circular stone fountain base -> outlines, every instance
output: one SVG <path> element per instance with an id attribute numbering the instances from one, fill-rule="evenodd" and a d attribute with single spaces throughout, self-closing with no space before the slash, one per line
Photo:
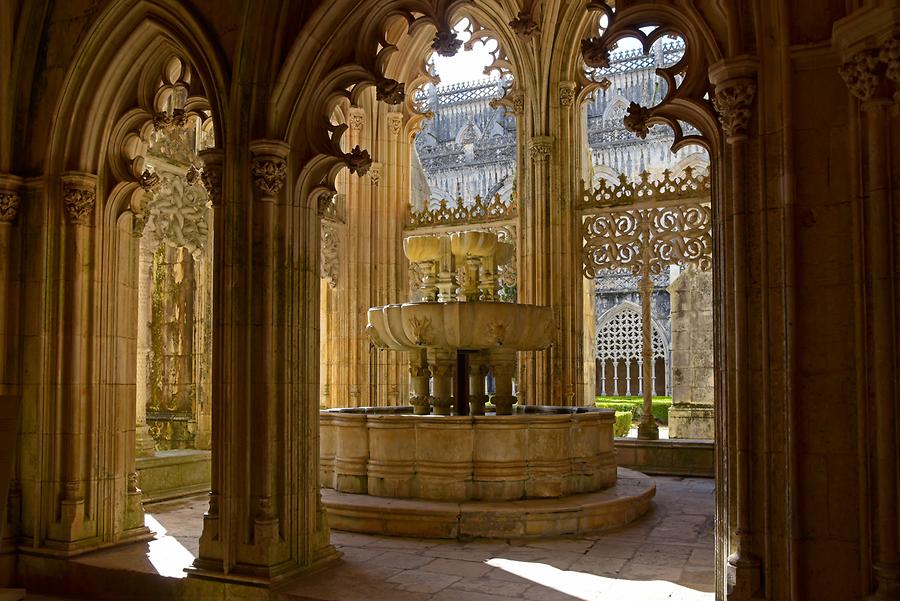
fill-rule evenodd
<path id="1" fill-rule="evenodd" d="M 486 538 L 517 538 L 574 535 L 625 525 L 647 512 L 657 489 L 653 480 L 642 473 L 619 467 L 616 485 L 597 492 L 555 498 L 508 501 L 440 501 L 379 497 L 363 494 L 350 494 L 322 488 L 322 499 L 328 513 L 329 526 L 337 530 L 380 535 L 459 539 Z"/>

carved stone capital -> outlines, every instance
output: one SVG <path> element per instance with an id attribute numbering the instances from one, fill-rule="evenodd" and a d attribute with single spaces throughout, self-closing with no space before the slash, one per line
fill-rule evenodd
<path id="1" fill-rule="evenodd" d="M 317 213 L 321 218 L 334 218 L 336 211 L 336 204 L 335 200 L 336 192 L 333 190 L 323 190 L 316 195 Z"/>
<path id="2" fill-rule="evenodd" d="M 376 100 L 391 105 L 401 104 L 405 99 L 405 84 L 390 78 L 381 77 L 376 80 Z"/>
<path id="3" fill-rule="evenodd" d="M 397 138 L 402 130 L 403 124 L 403 115 L 400 113 L 388 113 L 387 117 L 388 123 L 388 131 L 391 138 Z"/>
<path id="4" fill-rule="evenodd" d="M 438 30 L 432 42 L 431 46 L 440 56 L 451 57 L 456 55 L 463 43 L 452 29 L 447 28 Z"/>
<path id="5" fill-rule="evenodd" d="M 372 185 L 377 186 L 379 185 L 382 168 L 382 164 L 379 162 L 373 162 L 368 170 L 368 174 Z"/>
<path id="6" fill-rule="evenodd" d="M 521 115 L 524 113 L 525 103 L 525 97 L 523 92 L 519 91 L 514 93 L 511 97 L 512 108 L 515 115 Z"/>
<path id="7" fill-rule="evenodd" d="M 574 103 L 576 87 L 576 83 L 573 81 L 564 81 L 559 83 L 559 103 L 560 107 L 569 107 Z"/>
<path id="8" fill-rule="evenodd" d="M 540 162 L 548 160 L 552 152 L 554 139 L 552 136 L 535 136 L 529 142 L 528 147 L 530 156 L 533 161 Z"/>
<path id="9" fill-rule="evenodd" d="M 508 23 L 510 27 L 518 37 L 526 40 L 541 32 L 531 13 L 523 10 L 518 13 L 516 18 Z"/>
<path id="10" fill-rule="evenodd" d="M 363 128 L 365 124 L 365 117 L 366 115 L 364 109 L 355 106 L 349 108 L 348 119 L 348 124 L 352 132 L 360 132 Z"/>
<path id="11" fill-rule="evenodd" d="M 877 50 L 870 49 L 853 54 L 839 67 L 839 72 L 851 93 L 862 102 L 866 102 L 874 97 L 882 82 L 882 70 Z"/>
<path id="12" fill-rule="evenodd" d="M 221 205 L 222 197 L 222 173 L 224 161 L 224 152 L 219 149 L 208 149 L 200 152 L 199 156 L 203 163 L 203 168 L 200 175 L 201 183 L 208 193 L 212 207 L 217 207 Z"/>
<path id="13" fill-rule="evenodd" d="M 0 223 L 8 223 L 13 221 L 17 214 L 21 199 L 20 194 L 17 192 L 0 190 Z"/>
<path id="14" fill-rule="evenodd" d="M 63 201 L 65 211 L 70 223 L 77 225 L 91 225 L 96 201 L 96 175 L 80 172 L 68 172 L 61 176 L 63 188 Z"/>
<path id="15" fill-rule="evenodd" d="M 649 132 L 649 120 L 651 117 L 651 112 L 649 108 L 641 106 L 637 103 L 632 101 L 629 106 L 623 121 L 625 128 L 635 134 L 642 139 L 646 138 Z"/>
<path id="16" fill-rule="evenodd" d="M 21 202 L 21 197 L 20 190 L 22 182 L 21 178 L 16 176 L 0 174 L 0 223 L 10 223 L 16 218 Z"/>
<path id="17" fill-rule="evenodd" d="M 747 139 L 747 130 L 751 115 L 751 107 L 755 96 L 756 84 L 752 79 L 736 79 L 727 81 L 716 87 L 713 104 L 719 116 L 719 120 L 725 133 L 727 142 L 732 143 Z"/>
<path id="18" fill-rule="evenodd" d="M 287 171 L 287 163 L 285 159 L 289 152 L 289 147 L 285 142 L 274 140 L 259 140 L 250 143 L 250 148 L 252 156 L 251 169 L 254 185 L 259 194 L 260 200 L 273 200 L 277 197 L 285 182 Z"/>

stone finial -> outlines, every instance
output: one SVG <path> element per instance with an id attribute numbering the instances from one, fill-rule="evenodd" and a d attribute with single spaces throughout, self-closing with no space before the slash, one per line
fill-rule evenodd
<path id="1" fill-rule="evenodd" d="M 590 68 L 599 69 L 608 68 L 610 64 L 610 52 L 603 38 L 599 37 L 590 37 L 581 40 L 581 50 L 584 63 Z"/>
<path id="2" fill-rule="evenodd" d="M 640 139 L 645 139 L 649 132 L 649 120 L 651 117 L 651 112 L 649 108 L 641 106 L 637 103 L 632 101 L 627 109 L 627 113 L 623 119 L 623 123 L 626 129 L 637 135 Z"/>
<path id="3" fill-rule="evenodd" d="M 726 135 L 726 141 L 730 143 L 747 139 L 747 130 L 751 115 L 751 106 L 754 99 L 756 88 L 755 82 L 749 79 L 729 80 L 716 87 L 713 104 L 719 115 L 719 120 Z"/>
<path id="4" fill-rule="evenodd" d="M 574 103 L 576 83 L 572 81 L 564 81 L 559 83 L 559 103 L 561 107 L 569 107 Z"/>
<path id="5" fill-rule="evenodd" d="M 372 164 L 372 159 L 368 151 L 361 149 L 358 144 L 350 152 L 343 155 L 344 161 L 348 168 L 351 174 L 355 174 L 361 177 L 365 175 Z"/>
<path id="6" fill-rule="evenodd" d="M 90 225 L 92 220 L 96 201 L 96 175 L 77 172 L 70 172 L 62 175 L 64 209 L 70 222 L 76 225 Z"/>
<path id="7" fill-rule="evenodd" d="M 456 55 L 463 43 L 450 28 L 437 30 L 431 46 L 440 56 L 451 57 Z"/>
<path id="8" fill-rule="evenodd" d="M 365 124 L 365 110 L 359 107 L 349 107 L 348 123 L 352 131 L 357 132 L 361 131 Z"/>
<path id="9" fill-rule="evenodd" d="M 518 13 L 517 17 L 508 23 L 510 27 L 518 37 L 526 40 L 541 32 L 538 25 L 535 21 L 531 13 L 523 10 Z"/>
<path id="10" fill-rule="evenodd" d="M 376 100 L 391 105 L 396 105 L 402 103 L 405 99 L 405 84 L 390 78 L 381 77 L 376 80 Z"/>
<path id="11" fill-rule="evenodd" d="M 274 140 L 259 140 L 250 143 L 250 148 L 252 156 L 251 171 L 254 185 L 258 192 L 261 200 L 273 200 L 277 197 L 285 182 L 287 171 L 287 165 L 286 158 L 289 152 L 289 147 L 285 142 Z"/>
<path id="12" fill-rule="evenodd" d="M 878 52 L 872 50 L 864 50 L 853 55 L 840 66 L 839 72 L 852 94 L 863 102 L 870 100 L 878 89 L 881 79 L 878 72 L 879 62 Z"/>
<path id="13" fill-rule="evenodd" d="M 388 130 L 391 137 L 394 138 L 398 137 L 398 136 L 402 130 L 403 124 L 403 118 L 402 114 L 398 113 L 390 113 L 387 115 L 388 123 Z"/>
<path id="14" fill-rule="evenodd" d="M 0 223 L 8 223 L 13 221 L 16 217 L 21 200 L 20 193 L 13 191 L 8 191 L 4 190 L 0 192 Z"/>
<path id="15" fill-rule="evenodd" d="M 529 151 L 532 161 L 540 162 L 548 160 L 552 152 L 553 142 L 553 137 L 549 136 L 538 136 L 532 138 L 529 143 Z"/>

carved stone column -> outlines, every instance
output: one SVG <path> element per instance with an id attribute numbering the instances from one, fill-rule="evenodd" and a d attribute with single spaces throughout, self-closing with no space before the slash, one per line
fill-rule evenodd
<path id="1" fill-rule="evenodd" d="M 452 402 L 452 380 L 456 372 L 456 357 L 454 352 L 435 350 L 430 351 L 431 356 L 430 360 L 433 382 L 434 414 L 447 416 L 451 414 Z"/>
<path id="2" fill-rule="evenodd" d="M 278 538 L 279 520 L 275 503 L 276 489 L 275 458 L 279 441 L 276 399 L 277 392 L 275 367 L 277 326 L 275 316 L 275 303 L 282 301 L 276 291 L 275 268 L 276 257 L 275 238 L 275 218 L 279 195 L 285 183 L 289 148 L 284 142 L 263 140 L 251 143 L 252 162 L 251 168 L 256 200 L 253 210 L 254 275 L 253 287 L 257 295 L 257 312 L 251 337 L 257 342 L 253 345 L 255 388 L 258 394 L 255 411 L 251 412 L 252 453 L 255 476 L 251 485 L 254 496 L 254 541 L 258 544 L 267 544 Z"/>
<path id="3" fill-rule="evenodd" d="M 751 551 L 754 526 L 751 522 L 751 490 L 753 467 L 751 463 L 751 414 L 753 402 L 749 397 L 749 360 L 747 349 L 751 347 L 748 333 L 747 284 L 749 266 L 747 262 L 747 192 L 744 188 L 745 146 L 756 88 L 755 77 L 757 62 L 754 57 L 742 56 L 721 61 L 710 67 L 710 79 L 715 87 L 714 103 L 728 146 L 723 167 L 731 174 L 732 189 L 727 191 L 731 204 L 730 214 L 723 219 L 731 223 L 727 237 L 733 245 L 728 253 L 733 263 L 728 270 L 732 274 L 731 286 L 726 289 L 726 297 L 731 297 L 725 305 L 734 308 L 730 319 L 733 324 L 732 341 L 726 346 L 734 352 L 729 363 L 727 413 L 734 424 L 734 438 L 727 443 L 731 469 L 728 480 L 734 483 L 734 519 L 730 524 L 733 548 L 729 549 L 726 594 L 728 599 L 753 599 L 759 593 L 762 578 L 760 561 Z"/>
<path id="4" fill-rule="evenodd" d="M 10 354 L 18 347 L 14 340 L 15 333 L 12 318 L 17 304 L 13 299 L 15 285 L 12 279 L 13 267 L 11 263 L 13 250 L 12 243 L 13 225 L 18 215 L 21 203 L 21 179 L 11 175 L 0 175 L 0 298 L 2 302 L 0 309 L 0 394 L 14 394 L 13 375 L 10 363 L 15 358 Z"/>
<path id="5" fill-rule="evenodd" d="M 486 362 L 486 357 L 481 353 L 473 353 L 469 355 L 468 365 L 469 385 L 469 394 L 470 416 L 484 415 L 485 411 L 486 396 L 485 391 L 485 378 L 489 370 L 489 366 Z"/>
<path id="6" fill-rule="evenodd" d="M 517 400 L 513 394 L 512 379 L 516 370 L 516 352 L 503 349 L 493 349 L 489 353 L 490 372 L 495 380 L 495 393 L 493 399 L 497 415 L 512 415 L 513 407 Z"/>
<path id="7" fill-rule="evenodd" d="M 86 513 L 86 496 L 90 487 L 85 459 L 91 446 L 89 423 L 89 411 L 92 405 L 91 364 L 92 353 L 93 273 L 93 256 L 96 197 L 96 175 L 71 171 L 61 177 L 63 209 L 66 224 L 64 262 L 64 295 L 61 342 L 63 347 L 61 399 L 62 433 L 60 439 L 62 452 L 61 489 L 58 519 L 51 527 L 52 544 L 68 551 L 77 551 L 80 541 L 95 536 L 95 525 L 92 520 L 96 515 Z"/>
<path id="8" fill-rule="evenodd" d="M 895 129 L 896 101 L 900 94 L 900 26 L 895 7 L 891 13 L 888 9 L 862 10 L 835 25 L 835 42 L 844 60 L 839 72 L 858 104 L 854 116 L 857 123 L 861 177 L 858 192 L 862 207 L 863 297 L 857 301 L 862 307 L 867 376 L 865 380 L 862 398 L 872 400 L 868 412 L 875 429 L 865 437 L 869 455 L 860 457 L 871 481 L 872 515 L 871 566 L 865 566 L 874 573 L 875 587 L 868 599 L 879 600 L 900 599 L 900 540 L 898 508 L 898 408 L 896 380 L 898 354 L 896 346 L 898 306 L 896 290 L 897 208 L 893 197 L 892 178 L 897 162 L 890 132 Z"/>

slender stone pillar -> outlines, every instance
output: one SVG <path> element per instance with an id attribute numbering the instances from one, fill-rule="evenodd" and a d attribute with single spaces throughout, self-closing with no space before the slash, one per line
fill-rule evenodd
<path id="1" fill-rule="evenodd" d="M 155 442 L 150 434 L 146 416 L 147 404 L 149 400 L 149 370 L 151 301 L 153 250 L 150 243 L 141 237 L 139 242 L 138 273 L 138 312 L 137 335 L 136 396 L 136 455 L 140 457 L 153 456 L 155 449 Z"/>
<path id="2" fill-rule="evenodd" d="M 62 379 L 60 384 L 62 427 L 60 442 L 62 450 L 61 489 L 58 518 L 51 526 L 50 538 L 55 546 L 72 552 L 82 545 L 78 542 L 95 535 L 95 525 L 86 510 L 86 496 L 89 486 L 86 461 L 89 445 L 88 413 L 91 406 L 92 308 L 93 238 L 96 198 L 96 175 L 71 172 L 62 176 L 63 205 L 67 225 L 65 231 L 65 250 L 63 255 L 65 300 L 62 308 L 63 326 L 62 343 L 65 355 L 61 365 Z"/>
<path id="3" fill-rule="evenodd" d="M 414 409 L 415 415 L 427 415 L 431 413 L 431 404 L 433 400 L 429 393 L 429 384 L 431 373 L 428 366 L 427 353 L 425 349 L 420 349 L 422 350 L 409 353 L 410 397 L 410 402 Z"/>
<path id="4" fill-rule="evenodd" d="M 485 389 L 485 378 L 490 368 L 486 363 L 486 357 L 481 353 L 471 353 L 468 359 L 469 389 L 469 393 L 470 415 L 484 415 L 486 398 Z"/>
<path id="5" fill-rule="evenodd" d="M 9 175 L 0 175 L 0 299 L 5 299 L 0 311 L 0 394 L 12 394 L 14 390 L 10 363 L 14 358 L 11 353 L 15 348 L 12 318 L 15 307 L 7 300 L 12 298 L 14 286 L 13 277 L 12 250 L 13 223 L 16 219 L 21 202 L 21 178 Z"/>
<path id="6" fill-rule="evenodd" d="M 865 168 L 863 179 L 863 225 L 866 349 L 868 367 L 867 392 L 871 398 L 874 427 L 870 444 L 871 477 L 873 481 L 874 558 L 872 568 L 876 587 L 868 599 L 875 601 L 900 599 L 900 530 L 898 526 L 898 467 L 900 448 L 898 441 L 898 409 L 896 381 L 897 358 L 896 341 L 896 216 L 891 179 L 892 161 L 892 114 L 896 116 L 896 100 L 900 94 L 900 35 L 895 30 L 881 47 L 864 49 L 847 57 L 840 71 L 852 95 L 859 101 L 863 144 L 860 150 Z"/>
<path id="7" fill-rule="evenodd" d="M 643 399 L 643 412 L 638 427 L 638 439 L 659 439 L 659 430 L 652 413 L 652 360 L 652 333 L 651 310 L 653 283 L 650 273 L 649 254 L 650 250 L 645 243 L 644 248 L 644 259 L 642 263 L 642 277 L 638 285 L 641 303 L 642 342 L 641 369 L 641 387 Z"/>
<path id="8" fill-rule="evenodd" d="M 513 395 L 512 380 L 516 370 L 516 352 L 504 349 L 494 349 L 489 352 L 490 371 L 494 378 L 495 384 L 495 393 L 493 399 L 497 415 L 511 415 L 517 398 Z"/>
<path id="9" fill-rule="evenodd" d="M 434 407 L 434 413 L 438 415 L 450 415 L 452 406 L 452 380 L 456 371 L 456 353 L 434 349 L 430 352 L 431 356 L 430 363 L 432 367 Z"/>

